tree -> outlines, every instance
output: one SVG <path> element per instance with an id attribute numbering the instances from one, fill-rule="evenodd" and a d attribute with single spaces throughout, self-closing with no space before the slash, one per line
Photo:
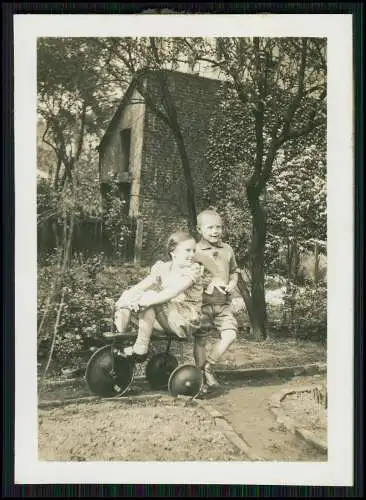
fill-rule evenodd
<path id="1" fill-rule="evenodd" d="M 39 38 L 37 50 L 38 113 L 45 126 L 42 139 L 54 152 L 57 161 L 54 175 L 54 185 L 55 189 L 62 188 L 67 183 L 72 186 L 75 167 L 83 152 L 84 145 L 89 142 L 88 147 L 93 143 L 93 138 L 100 136 L 106 123 L 109 118 L 111 110 L 121 94 L 121 84 L 116 85 L 106 69 L 106 61 L 108 61 L 108 53 L 90 43 L 90 39 L 80 38 Z"/>
<path id="2" fill-rule="evenodd" d="M 256 338 L 266 337 L 266 309 L 264 285 L 264 265 L 267 225 L 265 206 L 265 196 L 267 185 L 273 173 L 273 169 L 277 153 L 288 145 L 301 147 L 302 140 L 313 133 L 324 134 L 326 119 L 326 45 L 324 39 L 266 38 L 217 38 L 215 46 L 202 39 L 187 39 L 186 43 L 191 52 L 192 67 L 199 61 L 207 61 L 223 73 L 229 82 L 242 106 L 245 117 L 241 127 L 242 134 L 241 139 L 243 148 L 245 152 L 239 165 L 245 171 L 249 173 L 245 181 L 245 191 L 252 222 L 251 247 L 250 251 L 251 291 L 251 308 L 255 315 L 253 327 Z"/>
<path id="3" fill-rule="evenodd" d="M 251 225 L 251 219 L 245 191 L 245 183 L 248 173 L 239 163 L 246 153 L 246 146 L 242 139 L 242 128 L 245 118 L 241 104 L 232 90 L 223 85 L 218 93 L 219 107 L 213 111 L 209 131 L 206 159 L 209 165 L 210 177 L 207 181 L 204 197 L 206 204 L 215 207 L 223 218 L 225 235 L 235 252 L 237 261 L 241 268 L 248 266 Z"/>
<path id="4" fill-rule="evenodd" d="M 279 245 L 286 243 L 287 247 L 287 275 L 289 279 L 296 281 L 299 268 L 301 253 L 305 251 L 309 243 L 314 240 L 326 241 L 326 229 L 327 225 L 326 212 L 326 150 L 324 144 L 314 144 L 307 146 L 295 156 L 286 160 L 284 154 L 280 155 L 275 163 L 273 170 L 273 175 L 268 184 L 266 192 L 266 208 L 268 229 L 266 251 L 273 247 L 278 257 Z"/>

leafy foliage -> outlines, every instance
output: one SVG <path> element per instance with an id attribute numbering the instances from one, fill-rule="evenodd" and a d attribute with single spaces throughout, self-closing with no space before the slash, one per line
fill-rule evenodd
<path id="1" fill-rule="evenodd" d="M 303 241 L 313 238 L 326 240 L 326 174 L 325 151 L 312 144 L 287 161 L 284 155 L 275 163 L 272 177 L 267 188 L 267 209 L 269 217 L 270 231 L 284 238 L 296 238 Z"/>
<path id="2" fill-rule="evenodd" d="M 269 327 L 273 332 L 277 332 L 282 336 L 286 334 L 295 338 L 318 340 L 325 341 L 327 333 L 327 287 L 323 284 L 316 286 L 309 284 L 300 287 L 288 282 L 286 288 L 286 292 L 283 298 L 283 304 L 280 306 L 268 305 L 268 317 Z"/>
<path id="3" fill-rule="evenodd" d="M 324 221 L 324 193 L 325 155 L 316 155 L 319 144 L 324 147 L 319 149 L 324 152 L 326 112 L 326 72 L 324 40 L 312 39 L 218 38 L 215 45 L 206 43 L 204 39 L 190 45 L 196 59 L 209 61 L 225 75 L 232 86 L 225 89 L 221 107 L 224 118 L 214 118 L 221 125 L 212 127 L 212 152 L 210 162 L 213 169 L 212 184 L 220 199 L 234 199 L 233 191 L 237 193 L 236 214 L 241 214 L 241 228 L 250 226 L 250 245 L 248 251 L 248 262 L 251 275 L 251 295 L 243 289 L 256 337 L 260 338 L 266 335 L 266 308 L 264 282 L 265 266 L 273 263 L 284 239 L 295 242 L 293 253 L 298 261 L 298 239 L 323 232 L 320 227 Z M 231 187 L 224 179 L 225 173 L 236 179 Z M 231 132 L 224 128 L 226 119 Z M 240 201 L 245 194 L 246 204 Z M 279 271 L 272 265 L 271 272 Z M 248 212 L 251 220 L 248 225 Z"/>
<path id="4" fill-rule="evenodd" d="M 221 102 L 218 110 L 213 113 L 210 126 L 206 159 L 210 167 L 211 175 L 204 192 L 205 204 L 214 206 L 222 216 L 227 239 L 233 247 L 239 264 L 243 266 L 248 264 L 248 254 L 252 224 L 245 191 L 245 184 L 249 169 L 239 163 L 247 154 L 247 145 L 243 137 L 245 118 L 240 101 L 236 97 L 233 91 L 223 86 L 218 96 Z"/>
<path id="5" fill-rule="evenodd" d="M 71 183 L 76 164 L 84 151 L 84 145 L 95 148 L 96 140 L 102 133 L 110 117 L 111 111 L 122 94 L 121 83 L 116 84 L 106 68 L 107 52 L 97 44 L 92 43 L 92 39 L 80 38 L 39 38 L 38 43 L 38 74 L 38 112 L 45 124 L 43 140 L 54 152 L 58 161 L 54 176 L 55 186 L 62 185 L 67 181 Z"/>
<path id="6" fill-rule="evenodd" d="M 273 167 L 273 171 L 268 183 L 263 201 L 265 207 L 267 228 L 265 254 L 266 272 L 280 272 L 279 257 L 280 248 L 296 238 L 300 252 L 305 249 L 307 240 L 315 238 L 322 240 L 326 240 L 326 178 L 325 143 L 310 136 L 307 141 L 302 141 L 279 153 Z M 213 117 L 211 122 L 207 160 L 211 168 L 211 176 L 205 194 L 206 203 L 216 206 L 223 217 L 229 242 L 233 245 L 240 265 L 249 266 L 248 256 L 252 224 L 245 188 L 245 184 L 250 174 L 250 168 L 246 161 L 247 155 L 247 147 L 245 138 L 246 124 L 246 112 L 234 94 L 223 87 L 221 94 L 221 106 Z M 287 273 L 287 266 L 281 271 Z"/>
<path id="7" fill-rule="evenodd" d="M 82 264 L 73 261 L 63 277 L 63 288 L 65 292 L 65 304 L 61 312 L 60 321 L 55 342 L 54 358 L 56 362 L 68 363 L 77 362 L 85 355 L 89 356 L 87 348 L 99 340 L 102 332 L 113 330 L 111 307 L 107 299 L 117 300 L 122 291 L 131 286 L 147 274 L 147 269 L 125 266 L 108 268 L 105 262 L 104 255 L 100 254 L 87 260 Z M 42 317 L 49 293 L 50 278 L 58 271 L 53 257 L 48 266 L 42 266 L 38 274 L 38 319 Z M 59 294 L 54 299 L 52 305 L 55 312 L 58 308 Z M 47 346 L 48 342 L 42 341 L 43 346 Z M 52 320 L 48 326 L 52 329 Z"/>
<path id="8" fill-rule="evenodd" d="M 130 241 L 134 234 L 133 228 L 134 226 L 134 221 L 126 215 L 124 209 L 126 203 L 125 199 L 121 201 L 118 195 L 117 187 L 113 185 L 108 196 L 108 203 L 103 214 L 104 227 L 113 253 L 116 260 L 121 259 L 127 252 L 127 248 Z"/>
<path id="9" fill-rule="evenodd" d="M 323 39 L 269 38 L 218 38 L 214 40 L 198 38 L 150 38 L 97 39 L 75 38 L 41 38 L 38 44 L 38 110 L 45 123 L 43 138 L 54 153 L 54 197 L 42 187 L 38 203 L 45 216 L 55 209 L 66 228 L 76 216 L 101 213 L 100 201 L 91 181 L 97 177 L 95 146 L 108 121 L 112 110 L 130 79 L 147 69 L 180 69 L 182 64 L 190 67 L 193 72 L 203 61 L 219 72 L 230 85 L 223 90 L 221 116 L 216 116 L 212 127 L 208 159 L 212 169 L 212 177 L 205 198 L 220 209 L 229 230 L 228 236 L 238 255 L 239 263 L 250 265 L 253 309 L 257 318 L 256 330 L 261 334 L 265 332 L 264 264 L 271 262 L 276 249 L 285 238 L 301 242 L 310 236 L 324 238 L 325 218 L 325 181 L 324 142 L 326 115 L 326 45 Z M 171 128 L 175 134 L 187 186 L 187 196 L 191 222 L 195 222 L 194 185 L 176 110 L 164 77 L 159 80 L 161 91 L 158 96 L 144 93 L 143 85 L 139 87 L 146 102 Z M 116 249 L 125 236 L 119 225 L 119 207 L 117 201 L 111 208 L 108 225 L 115 238 Z M 51 157 L 41 154 L 41 161 L 49 162 Z"/>

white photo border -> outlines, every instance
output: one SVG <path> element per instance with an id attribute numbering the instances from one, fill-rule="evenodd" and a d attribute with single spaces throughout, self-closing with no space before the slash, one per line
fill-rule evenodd
<path id="1" fill-rule="evenodd" d="M 114 14 L 109 15 L 87 14 L 15 14 L 14 18 L 14 104 L 15 148 L 15 418 L 15 484 L 168 484 L 353 486 L 353 340 L 353 274 L 354 209 L 353 202 L 354 179 L 353 108 L 353 39 L 351 14 L 172 14 L 168 15 Z M 37 306 L 36 133 L 36 41 L 38 37 L 94 37 L 122 36 L 197 36 L 326 37 L 328 41 L 328 180 L 328 353 L 328 463 L 288 462 L 240 463 L 170 462 L 81 462 L 41 462 L 37 456 Z"/>

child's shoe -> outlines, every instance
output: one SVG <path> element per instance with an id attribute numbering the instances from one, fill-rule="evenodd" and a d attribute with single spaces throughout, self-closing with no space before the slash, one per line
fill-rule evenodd
<path id="1" fill-rule="evenodd" d="M 126 348 L 116 350 L 115 354 L 119 357 L 126 358 L 124 359 L 129 359 L 134 362 L 139 363 L 143 363 L 147 359 L 149 354 L 148 352 L 144 354 L 138 354 L 134 352 L 132 347 L 124 347 Z"/>
<path id="2" fill-rule="evenodd" d="M 209 362 L 206 361 L 206 362 L 203 367 L 203 372 L 204 378 L 208 387 L 211 388 L 220 388 L 221 386 L 219 382 L 216 379 L 213 373 L 212 368 Z"/>
<path id="3" fill-rule="evenodd" d="M 204 383 L 201 388 L 199 393 L 196 395 L 194 399 L 198 399 L 202 400 L 206 398 L 208 393 L 208 388 L 206 384 Z"/>

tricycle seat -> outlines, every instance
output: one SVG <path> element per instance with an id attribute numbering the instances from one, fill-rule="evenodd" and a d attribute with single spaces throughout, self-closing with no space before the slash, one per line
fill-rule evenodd
<path id="1" fill-rule="evenodd" d="M 109 342 L 117 342 L 130 341 L 136 339 L 138 333 L 134 331 L 130 331 L 122 334 L 113 332 L 104 332 L 102 335 L 105 340 Z M 167 331 L 162 331 L 154 330 L 151 337 L 151 341 L 158 340 L 172 340 L 180 342 L 184 342 L 188 339 L 179 337 L 173 333 L 165 332 Z"/>

